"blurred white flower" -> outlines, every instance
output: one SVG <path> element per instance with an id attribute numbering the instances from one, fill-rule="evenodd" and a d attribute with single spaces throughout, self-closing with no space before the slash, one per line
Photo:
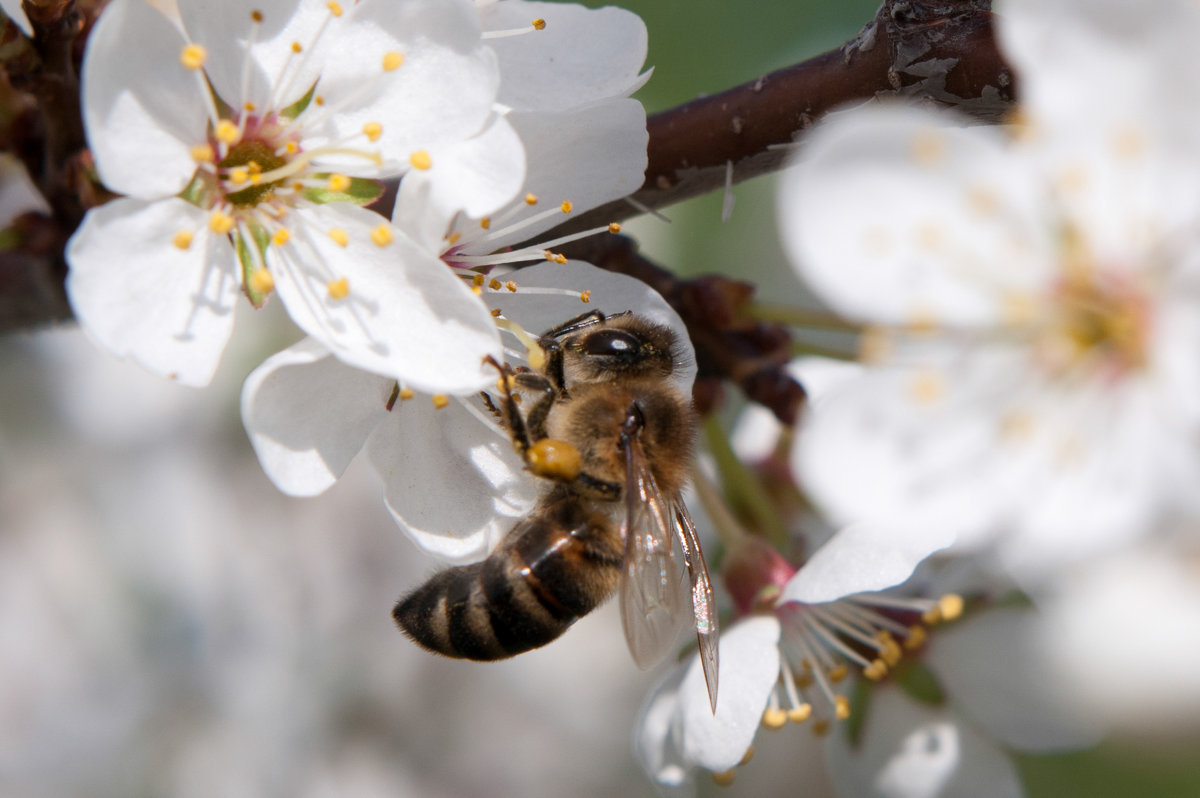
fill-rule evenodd
<path id="1" fill-rule="evenodd" d="M 366 0 L 345 6 L 313 0 L 272 0 L 254 7 L 180 0 L 177 17 L 159 12 L 140 0 L 114 0 L 90 35 L 83 74 L 85 123 L 100 177 L 109 188 L 128 196 L 91 211 L 68 247 L 68 291 L 80 322 L 103 346 L 190 385 L 208 382 L 232 329 L 232 303 L 240 287 L 256 307 L 276 291 L 296 323 L 347 362 L 436 390 L 465 390 L 485 380 L 480 360 L 500 351 L 487 311 L 436 257 L 361 205 L 375 199 L 381 190 L 376 178 L 416 173 L 438 189 L 430 200 L 477 216 L 500 206 L 517 193 L 524 175 L 523 147 L 510 126 L 495 111 L 499 77 L 496 54 L 481 40 L 477 11 L 467 0 Z"/>
<path id="2" fill-rule="evenodd" d="M 315 495 L 329 488 L 363 447 L 385 483 L 387 505 L 400 526 L 426 551 L 453 562 L 476 560 L 485 555 L 516 520 L 531 511 L 541 488 L 540 481 L 526 472 L 507 435 L 476 396 L 458 398 L 407 391 L 390 379 L 358 371 L 332 358 L 316 341 L 306 340 L 268 359 L 246 380 L 242 402 L 243 421 L 264 470 L 280 490 L 293 495 Z M 673 328 L 686 343 L 686 332 L 676 313 L 644 283 L 578 262 L 540 264 L 517 273 L 516 292 L 505 290 L 484 295 L 509 320 L 534 335 L 593 308 L 609 314 L 631 311 Z M 688 363 L 675 378 L 687 390 L 696 372 L 687 347 Z M 511 363 L 525 358 L 521 345 L 507 354 Z M 579 286 L 588 286 L 590 303 L 580 303 Z"/>
<path id="3" fill-rule="evenodd" d="M 1180 66 L 1187 37 L 1200 33 L 1200 6 L 1164 0 L 1149 14 L 1124 2 L 997 2 L 997 30 L 1022 82 L 1023 113 L 1011 129 L 963 128 L 951 116 L 895 107 L 869 107 L 840 114 L 816 131 L 781 187 L 781 222 L 794 265 L 835 311 L 866 326 L 861 342 L 866 374 L 835 389 L 808 417 L 793 452 L 793 465 L 804 487 L 837 525 L 866 520 L 929 552 L 955 541 L 964 546 L 996 540 L 1002 558 L 1019 574 L 1031 576 L 1137 536 L 1164 516 L 1197 511 L 1200 420 L 1200 179 L 1200 117 L 1189 111 L 1200 94 L 1192 69 Z"/>

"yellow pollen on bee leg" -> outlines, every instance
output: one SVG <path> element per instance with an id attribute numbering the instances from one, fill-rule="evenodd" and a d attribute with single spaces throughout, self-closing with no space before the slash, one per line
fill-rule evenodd
<path id="1" fill-rule="evenodd" d="M 532 472 L 538 476 L 561 481 L 571 481 L 578 477 L 581 467 L 581 456 L 577 448 L 567 441 L 545 438 L 531 446 L 527 452 L 527 461 Z"/>
<path id="2" fill-rule="evenodd" d="M 207 51 L 203 46 L 196 44 L 188 44 L 181 50 L 180 61 L 185 68 L 192 70 L 198 70 L 202 68 L 207 58 Z"/>
<path id="3" fill-rule="evenodd" d="M 193 160 L 199 163 L 212 163 L 215 159 L 215 154 L 211 146 L 207 144 L 202 144 L 191 148 L 190 153 Z"/>
<path id="4" fill-rule="evenodd" d="M 384 56 L 382 60 L 382 66 L 384 70 L 390 72 L 398 68 L 403 64 L 405 59 L 403 54 L 397 51 L 389 51 Z"/>
<path id="5" fill-rule="evenodd" d="M 272 240 L 276 246 L 282 246 L 290 240 L 290 231 L 286 228 L 281 227 L 273 233 Z"/>
<path id="6" fill-rule="evenodd" d="M 351 187 L 351 181 L 349 177 L 343 174 L 335 173 L 328 178 L 327 185 L 327 191 L 338 193 L 344 192 Z"/>
<path id="7" fill-rule="evenodd" d="M 339 300 L 346 298 L 349 294 L 349 285 L 348 278 L 344 276 L 336 280 L 330 281 L 327 285 L 327 290 L 329 295 L 332 299 Z"/>
<path id="8" fill-rule="evenodd" d="M 338 228 L 334 228 L 328 231 L 328 234 L 331 239 L 341 247 L 347 247 L 349 240 L 349 235 L 344 229 Z"/>
<path id="9" fill-rule="evenodd" d="M 439 410 L 443 409 L 449 405 L 449 397 L 444 394 L 436 394 L 432 396 L 432 402 L 435 408 Z"/>
<path id="10" fill-rule="evenodd" d="M 275 282 L 270 272 L 264 268 L 257 268 L 250 274 L 249 279 L 250 287 L 256 294 L 267 294 L 273 290 Z"/>
<path id="11" fill-rule="evenodd" d="M 608 225 L 608 232 L 612 234 L 616 234 L 621 232 L 621 224 L 613 222 Z"/>
<path id="12" fill-rule="evenodd" d="M 194 236 L 192 232 L 184 230 L 177 232 L 173 238 L 172 242 L 175 247 L 181 250 L 185 250 L 189 248 L 193 240 Z"/>
<path id="13" fill-rule="evenodd" d="M 531 23 L 533 27 L 537 30 L 544 30 L 546 26 L 546 21 L 542 18 L 536 18 Z"/>
<path id="14" fill-rule="evenodd" d="M 240 139 L 241 133 L 236 123 L 226 119 L 221 119 L 218 124 L 215 131 L 215 136 L 219 141 L 230 145 L 234 144 Z"/>
<path id="15" fill-rule="evenodd" d="M 715 784 L 722 787 L 730 786 L 734 782 L 735 774 L 732 769 L 718 773 L 712 773 L 712 779 Z"/>
<path id="16" fill-rule="evenodd" d="M 233 229 L 234 223 L 234 219 L 223 211 L 217 210 L 210 215 L 208 223 L 209 229 L 213 232 L 219 234 L 227 234 Z"/>
<path id="17" fill-rule="evenodd" d="M 376 142 L 381 137 L 383 130 L 381 123 L 375 122 L 369 122 L 363 125 L 363 132 L 367 137 L 370 142 Z"/>
<path id="18" fill-rule="evenodd" d="M 586 289 L 585 291 L 581 292 L 580 297 L 581 301 L 586 304 L 590 303 L 591 291 Z"/>
<path id="19" fill-rule="evenodd" d="M 386 223 L 382 223 L 372 230 L 370 236 L 373 243 L 379 247 L 384 247 L 390 244 L 394 239 L 394 235 L 392 227 Z"/>
<path id="20" fill-rule="evenodd" d="M 432 160 L 430 154 L 425 150 L 417 150 L 410 155 L 410 163 L 413 168 L 423 171 L 428 170 L 432 167 Z"/>
<path id="21" fill-rule="evenodd" d="M 811 704 L 805 703 L 787 710 L 787 717 L 790 722 L 799 724 L 805 722 L 811 717 L 813 710 Z"/>
<path id="22" fill-rule="evenodd" d="M 343 13 L 342 6 L 337 2 L 329 2 L 325 4 L 327 8 L 334 17 L 340 17 Z"/>
<path id="23" fill-rule="evenodd" d="M 784 727 L 788 721 L 788 716 L 786 711 L 779 707 L 769 707 L 763 712 L 762 719 L 762 725 L 770 730 L 778 730 Z"/>

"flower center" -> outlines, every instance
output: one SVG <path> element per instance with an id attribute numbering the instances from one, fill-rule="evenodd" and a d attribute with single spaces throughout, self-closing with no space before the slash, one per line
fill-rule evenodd
<path id="1" fill-rule="evenodd" d="M 282 178 L 268 182 L 262 179 L 263 172 L 271 173 L 284 167 L 288 162 L 286 158 L 278 154 L 276 147 L 262 139 L 242 140 L 231 148 L 226 156 L 217 165 L 226 174 L 225 185 L 236 190 L 226 190 L 225 199 L 237 208 L 247 208 L 269 200 L 276 187 L 283 182 Z M 238 185 L 246 186 L 239 190 Z"/>
<path id="2" fill-rule="evenodd" d="M 1100 273 L 1092 269 L 1072 270 L 1055 289 L 1056 315 L 1043 337 L 1039 349 L 1048 366 L 1054 371 L 1065 370 L 1077 365 L 1095 364 L 1114 377 L 1140 368 L 1145 364 L 1148 339 L 1148 307 L 1142 294 L 1120 277 Z"/>

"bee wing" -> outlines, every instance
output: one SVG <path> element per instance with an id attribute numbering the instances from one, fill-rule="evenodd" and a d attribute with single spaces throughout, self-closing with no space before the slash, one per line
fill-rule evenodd
<path id="1" fill-rule="evenodd" d="M 626 513 L 624 525 L 624 561 L 620 583 L 619 600 L 625 636 L 634 659 L 639 667 L 647 668 L 661 660 L 670 649 L 676 638 L 684 617 L 683 606 L 682 568 L 676 549 L 672 544 L 672 508 L 664 501 L 636 437 L 626 444 Z"/>
<path id="2" fill-rule="evenodd" d="M 712 709 L 715 715 L 718 687 L 718 629 L 719 621 L 708 571 L 699 543 L 695 526 L 685 505 L 679 498 L 672 502 L 674 527 L 679 539 L 690 581 L 690 592 L 697 636 L 699 653 Z"/>

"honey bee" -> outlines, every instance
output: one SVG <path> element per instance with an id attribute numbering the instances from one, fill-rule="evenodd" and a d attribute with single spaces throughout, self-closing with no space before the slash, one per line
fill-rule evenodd
<path id="1" fill-rule="evenodd" d="M 624 634 L 637 665 L 649 668 L 669 651 L 685 618 L 694 619 L 710 700 L 715 712 L 717 685 L 717 616 L 709 577 L 693 523 L 681 497 L 691 459 L 696 424 L 690 400 L 668 380 L 680 365 L 679 345 L 672 330 L 628 312 L 608 316 L 596 310 L 559 325 L 537 339 L 545 359 L 535 369 L 492 363 L 501 373 L 499 407 L 486 398 L 531 472 L 554 483 L 528 516 L 518 522 L 485 561 L 442 570 L 397 603 L 392 616 L 405 633 L 424 648 L 451 657 L 488 661 L 509 657 L 549 643 L 618 588 Z"/>

